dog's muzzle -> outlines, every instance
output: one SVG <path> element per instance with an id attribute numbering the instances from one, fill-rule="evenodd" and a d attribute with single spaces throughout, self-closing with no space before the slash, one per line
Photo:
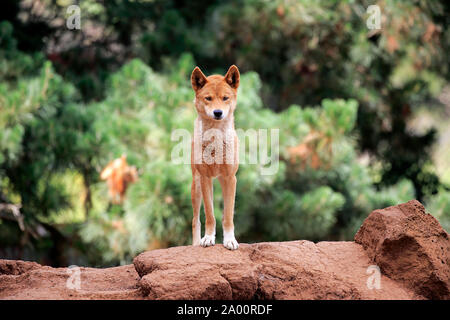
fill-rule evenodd
<path id="1" fill-rule="evenodd" d="M 217 109 L 213 111 L 214 117 L 217 121 L 218 120 L 222 119 L 223 113 L 223 111 L 218 109 Z"/>

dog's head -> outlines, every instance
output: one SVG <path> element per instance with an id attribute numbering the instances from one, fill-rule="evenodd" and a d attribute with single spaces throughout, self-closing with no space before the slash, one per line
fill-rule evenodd
<path id="1" fill-rule="evenodd" d="M 233 113 L 236 107 L 237 91 L 238 87 L 239 87 L 240 75 L 238 68 L 233 64 L 229 69 L 225 76 L 217 75 L 212 75 L 207 78 L 197 66 L 193 71 L 191 77 L 191 83 L 196 95 L 195 100 L 195 105 L 198 113 L 202 118 L 209 119 L 216 121 L 220 121 L 227 118 L 231 114 Z"/>

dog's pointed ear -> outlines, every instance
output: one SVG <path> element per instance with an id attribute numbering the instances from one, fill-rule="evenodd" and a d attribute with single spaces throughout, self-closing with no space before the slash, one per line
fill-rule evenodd
<path id="1" fill-rule="evenodd" d="M 228 69 L 228 70 L 224 78 L 225 78 L 225 80 L 232 88 L 236 89 L 239 87 L 240 79 L 240 74 L 238 69 L 237 66 L 233 65 Z"/>
<path id="2" fill-rule="evenodd" d="M 196 91 L 200 89 L 205 85 L 207 81 L 206 77 L 200 69 L 199 67 L 195 67 L 195 68 L 192 73 L 191 78 L 191 82 L 192 88 Z"/>

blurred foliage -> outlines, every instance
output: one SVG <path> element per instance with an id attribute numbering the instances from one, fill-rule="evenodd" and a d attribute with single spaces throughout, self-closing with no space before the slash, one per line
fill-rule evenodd
<path id="1" fill-rule="evenodd" d="M 0 17 L 0 202 L 19 205 L 26 229 L 19 229 L 18 218 L 7 211 L 0 218 L 0 248 L 16 246 L 33 251 L 49 252 L 49 264 L 66 265 L 80 255 L 92 265 L 106 265 L 129 262 L 135 254 L 147 249 L 191 243 L 190 165 L 174 165 L 169 157 L 177 142 L 170 139 L 174 128 L 192 131 L 195 112 L 188 78 L 196 62 L 208 74 L 225 71 L 230 64 L 237 64 L 242 73 L 235 127 L 245 129 L 280 128 L 280 164 L 275 175 L 261 175 L 261 165 L 243 164 L 239 168 L 236 204 L 236 231 L 239 242 L 302 239 L 318 240 L 351 239 L 369 211 L 416 198 L 426 203 L 427 209 L 438 217 L 445 228 L 449 228 L 449 188 L 439 181 L 429 154 L 437 132 L 432 128 L 420 133 L 409 131 L 407 124 L 419 108 L 430 105 L 448 81 L 450 41 L 448 3 L 444 1 L 426 2 L 378 1 L 382 14 L 382 30 L 368 30 L 366 25 L 368 1 L 259 1 L 255 0 L 215 1 L 80 1 L 82 29 L 74 32 L 65 28 L 66 7 L 74 2 L 69 0 L 17 1 L 6 0 Z M 99 181 L 99 173 L 106 163 L 126 153 L 128 162 L 139 169 L 139 180 L 129 188 L 124 206 L 109 204 L 106 183 Z M 215 190 L 216 219 L 221 219 L 222 198 L 217 184 Z"/>
<path id="2" fill-rule="evenodd" d="M 432 197 L 428 202 L 427 209 L 431 212 L 436 216 L 443 227 L 448 232 L 450 232 L 450 192 L 442 190 L 436 195 Z"/>
<path id="3" fill-rule="evenodd" d="M 192 53 L 195 60 L 208 73 L 222 71 L 231 64 L 237 64 L 242 71 L 257 71 L 263 81 L 262 94 L 266 106 L 277 111 L 283 110 L 294 104 L 305 106 L 319 105 L 324 98 L 356 99 L 360 105 L 356 127 L 359 150 L 370 152 L 373 162 L 381 165 L 378 185 L 385 186 L 394 184 L 406 177 L 413 182 L 417 199 L 421 200 L 436 193 L 440 184 L 437 174 L 426 169 L 430 161 L 429 150 L 437 135 L 433 128 L 419 135 L 410 133 L 405 125 L 419 105 L 435 97 L 450 74 L 448 55 L 450 49 L 449 6 L 448 1 L 381 1 L 377 2 L 382 13 L 381 30 L 369 30 L 366 25 L 367 17 L 366 8 L 373 3 L 369 1 L 254 0 L 214 1 L 135 1 L 117 0 L 100 3 L 93 0 L 81 0 L 82 30 L 75 32 L 65 29 L 66 8 L 75 1 L 22 1 L 22 8 L 14 1 L 7 0 L 6 13 L 15 28 L 20 47 L 27 51 L 32 51 L 44 46 L 21 35 L 33 25 L 38 31 L 36 38 L 47 38 L 47 57 L 54 62 L 57 71 L 76 85 L 85 101 L 104 99 L 108 74 L 133 57 L 138 57 L 157 71 L 163 70 L 186 51 Z M 27 24 L 10 13 L 15 11 L 29 18 Z"/>

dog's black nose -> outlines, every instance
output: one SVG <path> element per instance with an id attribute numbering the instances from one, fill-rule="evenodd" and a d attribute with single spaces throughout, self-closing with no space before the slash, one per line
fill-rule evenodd
<path id="1" fill-rule="evenodd" d="M 216 118 L 218 119 L 219 117 L 220 119 L 223 113 L 222 110 L 217 109 L 213 111 L 213 113 L 215 117 Z"/>

